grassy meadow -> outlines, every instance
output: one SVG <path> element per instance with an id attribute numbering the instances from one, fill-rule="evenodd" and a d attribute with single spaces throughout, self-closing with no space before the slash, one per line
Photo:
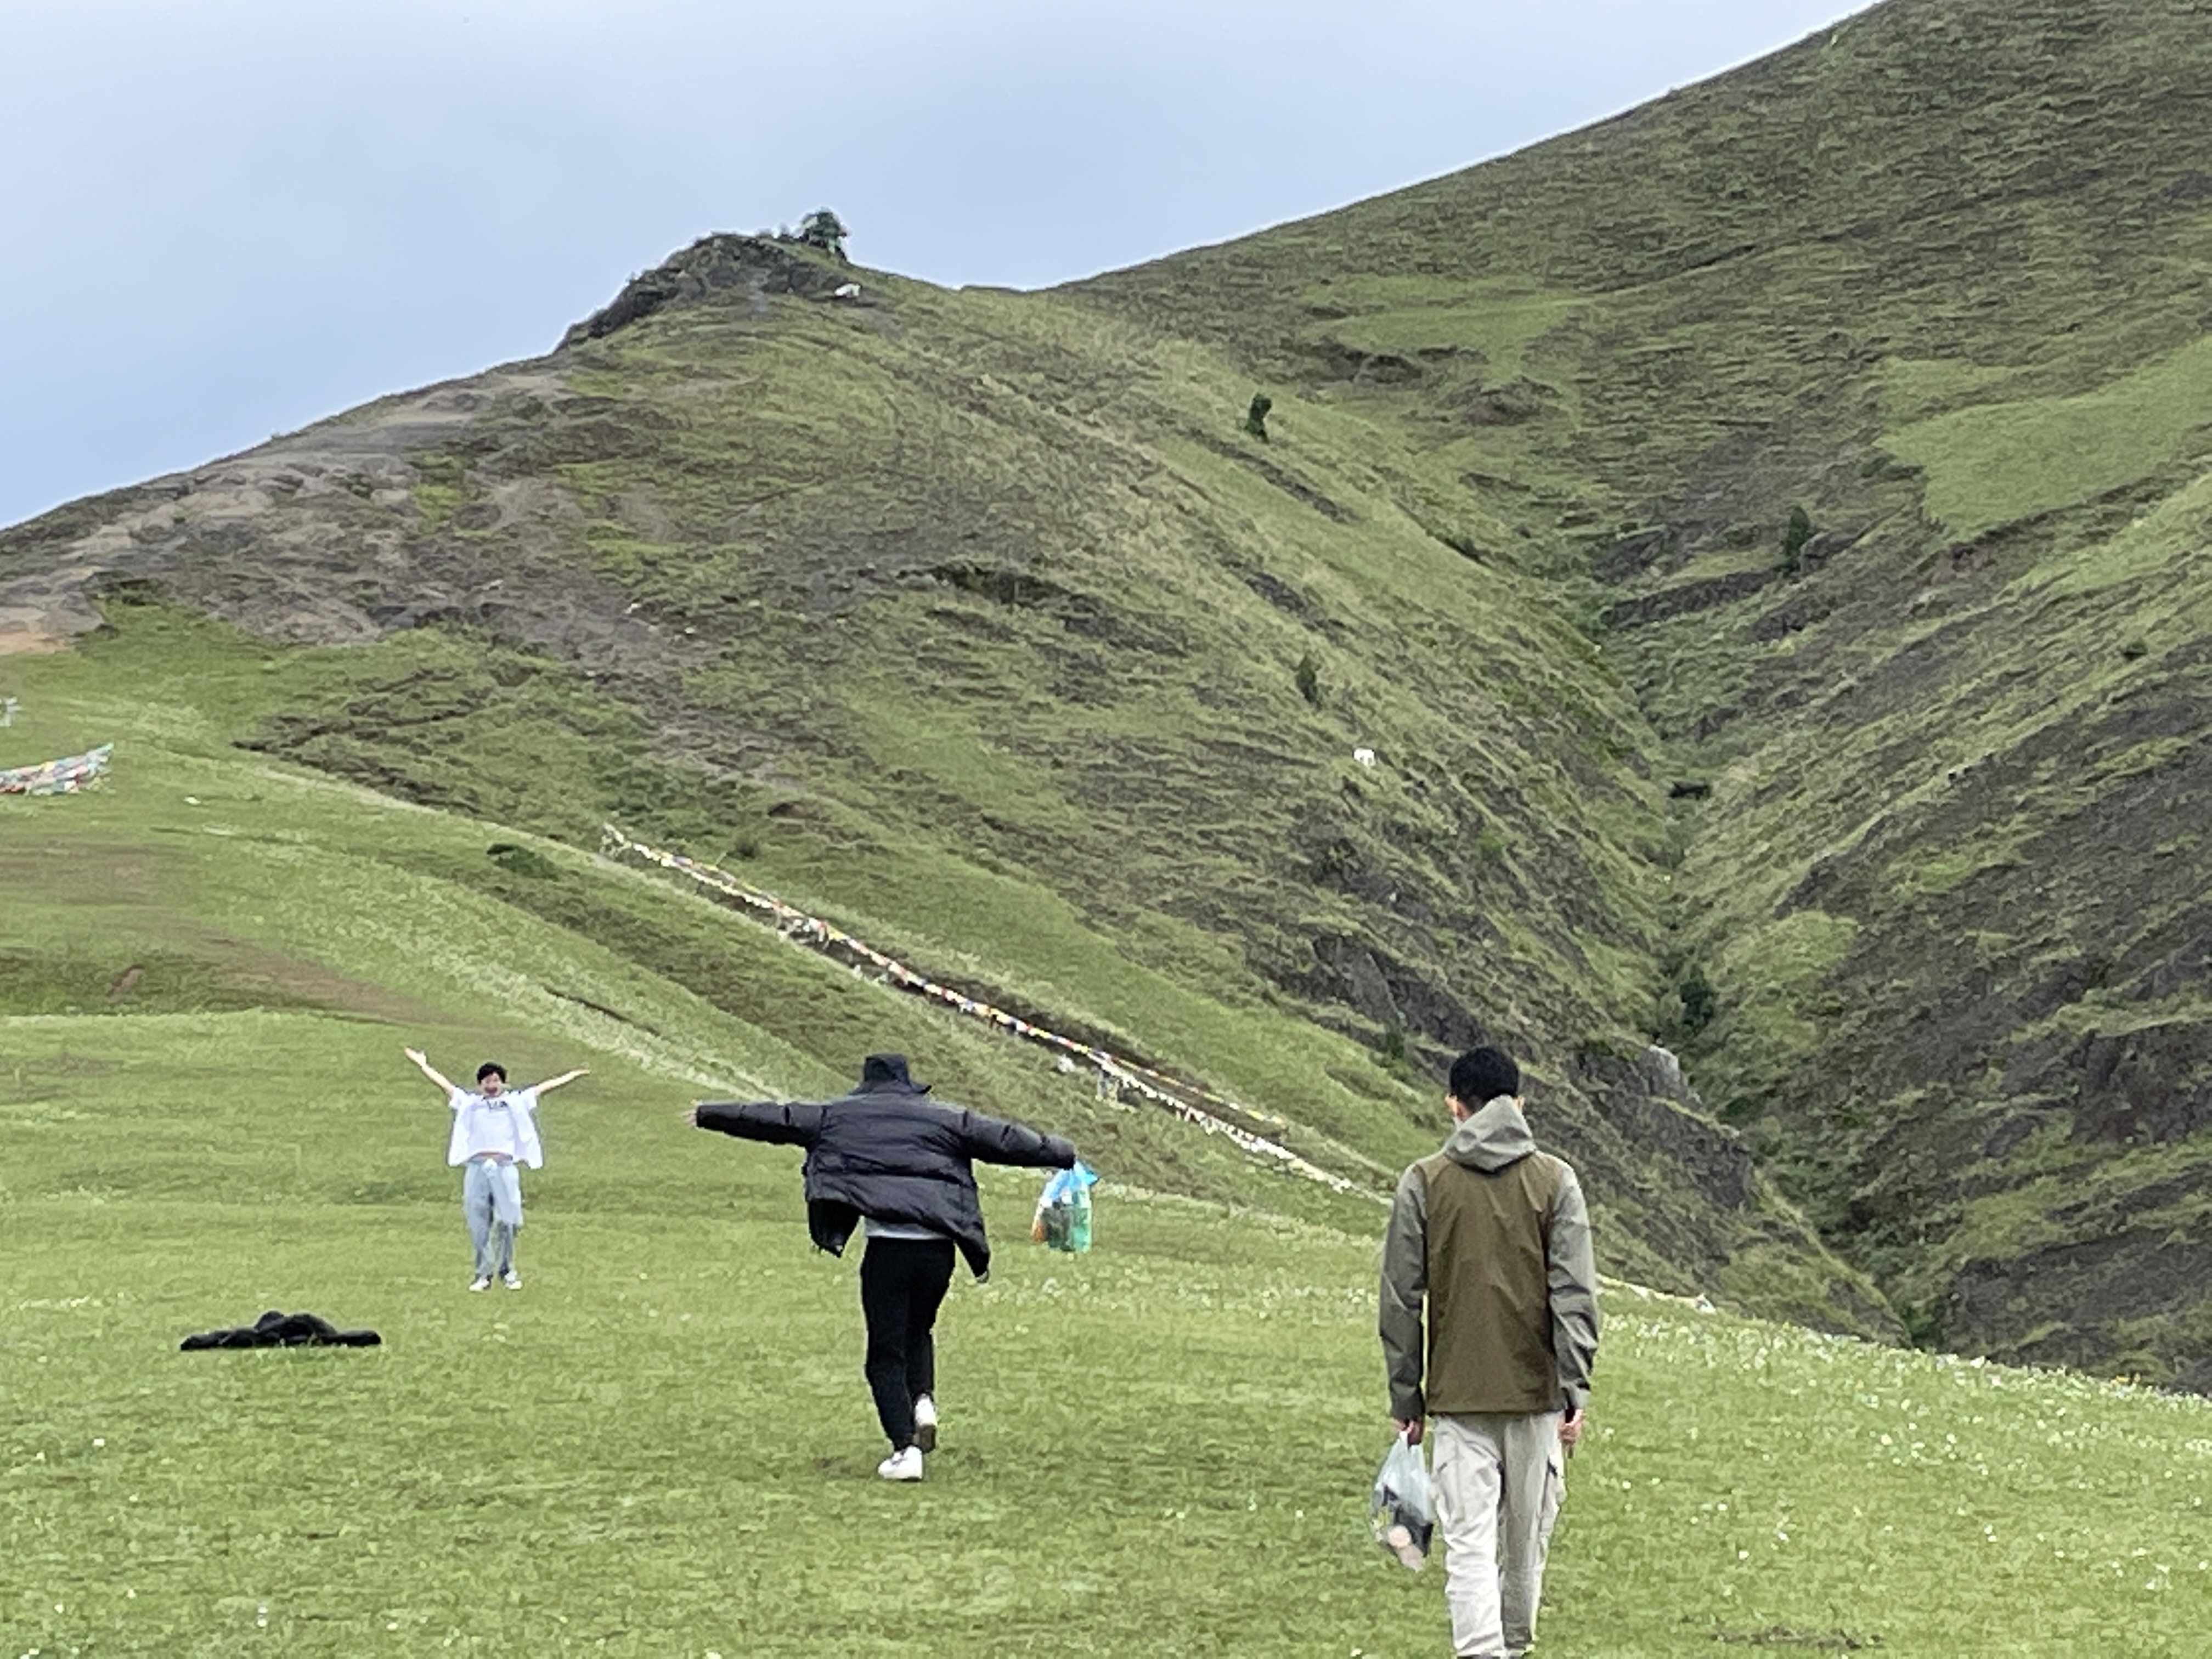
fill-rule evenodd
<path id="1" fill-rule="evenodd" d="M 495 824 L 411 805 L 231 749 L 223 738 L 275 669 L 172 622 L 80 653 L 10 665 L 26 713 L 9 740 L 26 755 L 117 739 L 117 775 L 98 792 L 0 810 L 0 1645 L 20 1653 L 1434 1653 L 1447 1646 L 1439 1572 L 1408 1577 L 1365 1539 L 1364 1492 L 1388 1440 L 1371 1316 L 1378 1208 L 1273 1175 L 1164 1116 L 1107 1108 L 1038 1054 L 871 984 L 643 875 Z M 1559 1655 L 1671 1654 L 1745 1646 L 1924 1654 L 2187 1651 L 2212 1616 L 2212 1408 L 2142 1390 L 1863 1346 L 1620 1291 L 1612 1295 L 1597 1437 L 1572 1466 L 1543 1647 Z M 793 1155 L 697 1135 L 678 1115 L 694 1095 L 833 1090 L 860 1052 L 902 1045 L 952 1094 L 1069 1132 L 1105 1171 L 1098 1249 L 1073 1260 L 1027 1244 L 1030 1176 L 986 1179 L 1000 1255 L 991 1282 L 957 1285 L 943 1325 L 944 1446 L 921 1489 L 887 1489 L 862 1380 L 854 1268 L 809 1250 Z M 530 1179 L 520 1291 L 472 1295 L 441 1102 L 399 1056 L 411 1042 L 453 1073 L 496 1054 L 525 1079 L 582 1063 L 593 1075 L 547 1103 L 548 1167 Z M 277 1307 L 381 1330 L 378 1350 L 179 1354 L 179 1338 Z M 529 890 L 485 848 L 526 842 L 559 871 Z"/>
<path id="2" fill-rule="evenodd" d="M 985 1183 L 1000 1252 L 992 1280 L 957 1286 L 942 1327 L 945 1441 L 921 1488 L 885 1488 L 861 1379 L 854 1268 L 808 1250 L 792 1154 L 701 1139 L 675 1121 L 681 1084 L 620 1055 L 458 1005 L 410 1023 L 285 1012 L 12 1017 L 0 1029 L 9 1161 L 1 1218 L 0 1627 L 14 1653 L 1152 1653 L 1409 1655 L 1446 1651 L 1438 1573 L 1409 1577 L 1364 1540 L 1361 1498 L 1386 1438 L 1372 1328 L 1373 1236 L 1106 1185 L 1095 1253 L 1054 1258 L 1021 1238 L 1034 1183 L 1008 1176 Z M 1572 1465 L 1543 1650 L 1586 1656 L 1715 1651 L 1715 1642 L 1929 1655 L 2191 1654 L 2212 1616 L 2212 1408 L 2197 1400 L 1875 1348 L 1613 1293 L 1595 1439 Z M 403 1028 L 453 1064 L 494 1044 L 525 1070 L 582 1059 L 599 1069 L 545 1109 L 550 1163 L 531 1182 L 520 1291 L 471 1295 L 438 1100 L 398 1058 Z M 178 1354 L 183 1333 L 304 1306 L 384 1332 L 378 1350 Z"/>

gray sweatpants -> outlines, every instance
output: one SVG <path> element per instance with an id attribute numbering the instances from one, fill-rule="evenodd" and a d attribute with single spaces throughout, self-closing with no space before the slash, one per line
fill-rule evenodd
<path id="1" fill-rule="evenodd" d="M 1433 1485 L 1446 1551 L 1446 1589 L 1456 1656 L 1487 1659 L 1524 1654 L 1534 1638 L 1548 1542 L 1564 1495 L 1559 1413 L 1540 1414 L 1441 1416 L 1433 1419 Z"/>
<path id="2" fill-rule="evenodd" d="M 474 1247 L 477 1275 L 482 1279 L 502 1275 L 513 1270 L 514 1233 L 523 1222 L 519 1169 L 515 1164 L 479 1156 L 470 1159 L 465 1166 L 463 1201 L 465 1215 Z"/>

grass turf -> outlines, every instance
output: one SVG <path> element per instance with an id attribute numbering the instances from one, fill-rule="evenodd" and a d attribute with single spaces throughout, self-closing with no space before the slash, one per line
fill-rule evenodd
<path id="1" fill-rule="evenodd" d="M 232 1012 L 103 1019 L 19 1016 L 0 1029 L 11 1159 L 0 1217 L 0 1380 L 11 1409 L 0 1444 L 0 1626 L 18 1652 L 1422 1653 L 1444 1649 L 1439 1577 L 1410 1578 L 1364 1540 L 1361 1495 L 1385 1441 L 1371 1308 L 1373 1237 L 1106 1187 L 1096 1252 L 1054 1257 L 1018 1239 L 1034 1184 L 1024 1176 L 986 1182 L 1000 1250 L 992 1281 L 957 1285 L 941 1328 L 945 1443 L 920 1489 L 884 1488 L 859 1364 L 854 1269 L 806 1249 L 793 1155 L 699 1138 L 676 1122 L 677 1091 L 617 1060 L 546 1105 L 550 1164 L 531 1179 L 521 1291 L 471 1295 L 437 1097 L 404 1071 L 386 1028 L 321 1014 Z M 1613 1293 L 1596 1439 L 1571 1466 L 1544 1648 L 1564 1656 L 1712 1651 L 1714 1638 L 1835 1650 L 1851 1638 L 1901 1654 L 2188 1653 L 2212 1613 L 2212 1407 L 2130 1389 L 1886 1351 Z M 385 1332 L 380 1350 L 179 1354 L 180 1334 L 268 1307 L 308 1307 Z M 525 1035 L 446 1026 L 439 1048 Z"/>

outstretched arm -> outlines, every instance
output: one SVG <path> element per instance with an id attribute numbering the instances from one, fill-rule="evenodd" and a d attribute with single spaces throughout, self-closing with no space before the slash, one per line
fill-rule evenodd
<path id="1" fill-rule="evenodd" d="M 588 1068 L 576 1068 L 535 1085 L 535 1092 L 540 1095 L 589 1074 Z"/>
<path id="2" fill-rule="evenodd" d="M 411 1048 L 405 1048 L 404 1052 L 431 1083 L 449 1097 L 455 1091 L 456 1086 L 430 1065 L 422 1051 Z"/>
<path id="3" fill-rule="evenodd" d="M 811 1148 L 819 1137 L 823 1107 L 819 1103 L 721 1103 L 697 1102 L 684 1116 L 693 1127 L 716 1131 L 738 1138 L 773 1144 L 796 1145 Z"/>
<path id="4" fill-rule="evenodd" d="M 959 1132 L 963 1152 L 972 1159 L 1018 1166 L 1068 1169 L 1078 1160 L 1073 1144 L 1061 1137 L 1044 1134 L 1024 1126 L 972 1111 L 963 1111 Z"/>

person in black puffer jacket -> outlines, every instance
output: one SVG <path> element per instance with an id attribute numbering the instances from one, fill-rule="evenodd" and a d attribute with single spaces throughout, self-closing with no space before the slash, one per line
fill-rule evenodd
<path id="1" fill-rule="evenodd" d="M 860 1273 L 867 1336 L 865 1370 L 892 1455 L 878 1468 L 884 1480 L 918 1480 L 936 1439 L 933 1322 L 952 1276 L 956 1248 L 979 1281 L 988 1275 L 990 1254 L 972 1166 L 974 1160 L 1040 1168 L 1072 1168 L 1077 1154 L 1068 1140 L 929 1098 L 927 1085 L 912 1083 L 904 1055 L 869 1055 L 855 1091 L 828 1103 L 696 1103 L 686 1116 L 695 1126 L 744 1139 L 806 1148 L 804 1174 L 810 1233 L 817 1248 L 841 1256 L 854 1231 L 864 1224 L 869 1241 Z"/>

